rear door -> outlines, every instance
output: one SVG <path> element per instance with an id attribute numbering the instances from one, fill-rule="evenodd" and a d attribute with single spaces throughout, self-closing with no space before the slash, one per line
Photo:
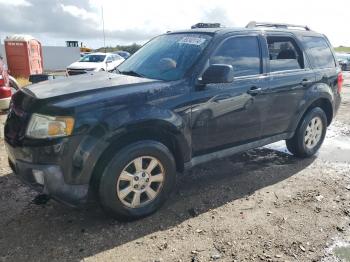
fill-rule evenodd
<path id="1" fill-rule="evenodd" d="M 262 137 L 272 136 L 291 131 L 291 123 L 296 116 L 299 106 L 303 101 L 306 90 L 311 87 L 315 80 L 315 74 L 309 65 L 304 52 L 298 40 L 292 34 L 272 32 L 266 34 L 265 38 L 268 56 L 267 63 L 269 83 L 269 87 L 263 95 L 267 96 L 270 102 L 267 107 L 263 118 Z"/>
<path id="2" fill-rule="evenodd" d="M 192 139 L 193 155 L 195 156 L 253 141 L 259 139 L 261 135 L 261 116 L 262 110 L 266 105 L 264 98 L 260 96 L 260 92 L 267 88 L 266 76 L 263 75 L 261 44 L 258 33 L 247 36 L 237 36 L 227 37 L 210 56 L 207 61 L 206 68 L 211 64 L 227 64 L 232 65 L 234 72 L 235 78 L 232 83 L 218 84 L 209 84 L 204 87 L 197 89 L 192 93 L 193 101 L 191 118 L 192 126 Z"/>

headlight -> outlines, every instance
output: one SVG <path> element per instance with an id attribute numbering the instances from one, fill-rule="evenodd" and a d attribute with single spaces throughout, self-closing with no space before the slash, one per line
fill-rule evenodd
<path id="1" fill-rule="evenodd" d="M 49 116 L 38 114 L 33 114 L 30 120 L 26 133 L 27 137 L 40 139 L 45 138 L 49 138 L 62 137 L 71 135 L 73 130 L 74 124 L 74 118 L 70 117 L 57 117 Z"/>
<path id="2" fill-rule="evenodd" d="M 98 68 L 89 68 L 85 69 L 85 71 L 93 71 L 97 69 Z"/>

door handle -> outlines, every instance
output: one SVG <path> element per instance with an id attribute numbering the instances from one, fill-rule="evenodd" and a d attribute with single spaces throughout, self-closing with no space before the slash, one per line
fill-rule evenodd
<path id="1" fill-rule="evenodd" d="M 260 94 L 262 92 L 262 88 L 254 86 L 250 88 L 247 92 L 249 94 L 253 96 Z"/>
<path id="2" fill-rule="evenodd" d="M 311 83 L 313 82 L 307 79 L 303 79 L 300 84 L 305 87 L 306 86 L 310 84 Z"/>

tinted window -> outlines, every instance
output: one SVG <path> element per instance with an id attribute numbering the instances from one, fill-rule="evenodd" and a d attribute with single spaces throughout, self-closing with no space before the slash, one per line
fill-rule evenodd
<path id="1" fill-rule="evenodd" d="M 209 64 L 227 64 L 232 65 L 234 72 L 234 76 L 241 76 L 256 75 L 261 73 L 261 69 L 260 56 L 259 46 L 257 37 L 234 37 L 227 40 L 223 43 L 210 59 Z"/>
<path id="2" fill-rule="evenodd" d="M 303 55 L 300 49 L 293 39 L 288 37 L 279 37 L 271 36 L 267 37 L 268 49 L 269 53 L 270 65 L 270 71 L 272 72 L 290 70 L 304 69 L 304 60 Z"/>
<path id="3" fill-rule="evenodd" d="M 334 58 L 331 50 L 327 42 L 324 38 L 318 37 L 303 37 L 303 41 L 307 49 L 307 51 L 309 55 L 311 63 L 314 68 L 331 68 L 336 66 Z"/>

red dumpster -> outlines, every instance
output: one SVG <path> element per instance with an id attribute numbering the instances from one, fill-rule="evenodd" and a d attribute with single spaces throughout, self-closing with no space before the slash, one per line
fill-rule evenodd
<path id="1" fill-rule="evenodd" d="M 11 75 L 18 77 L 23 77 L 28 78 L 30 75 L 41 74 L 43 73 L 43 67 L 42 50 L 41 45 L 39 41 L 30 36 L 14 35 L 5 39 L 5 49 L 7 60 L 8 67 Z"/>

